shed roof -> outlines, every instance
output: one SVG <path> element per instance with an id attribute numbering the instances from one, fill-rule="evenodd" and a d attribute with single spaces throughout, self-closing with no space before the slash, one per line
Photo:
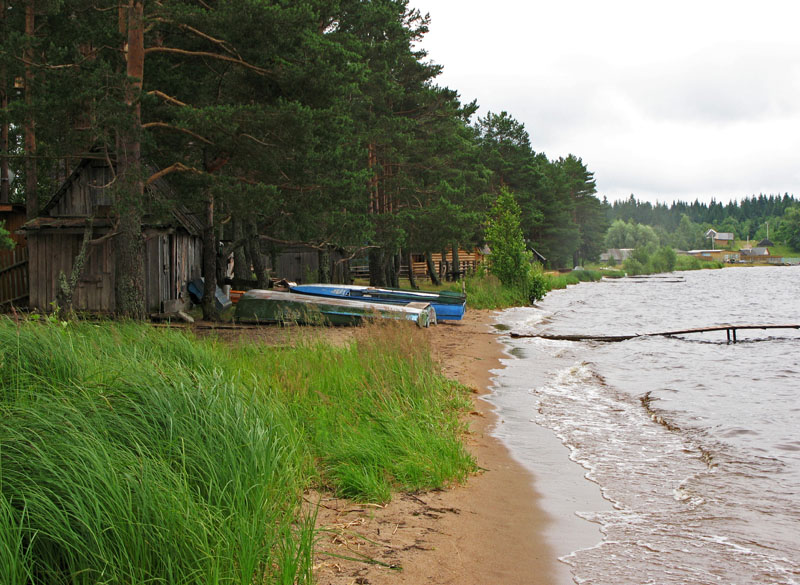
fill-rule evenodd
<path id="1" fill-rule="evenodd" d="M 105 158 L 86 157 L 81 160 L 67 179 L 63 182 L 40 212 L 40 216 L 26 223 L 21 229 L 26 230 L 32 230 L 46 228 L 79 228 L 86 226 L 86 218 L 51 218 L 46 216 L 69 191 L 72 185 L 88 165 L 94 162 L 108 162 Z M 171 210 L 171 216 L 185 229 L 191 234 L 197 236 L 202 233 L 203 227 L 201 223 L 188 209 L 181 205 L 174 205 Z M 147 185 L 146 190 L 158 198 L 174 200 L 172 189 L 163 177 Z M 152 218 L 145 218 L 145 227 L 165 227 L 164 222 L 159 222 Z M 93 227 L 107 227 L 111 225 L 107 220 L 95 218 L 93 222 Z M 152 174 L 157 169 L 152 165 L 148 165 L 148 169 Z"/>
<path id="2" fill-rule="evenodd" d="M 765 247 L 754 247 L 752 248 L 744 248 L 740 250 L 740 254 L 748 256 L 764 256 L 769 255 L 769 250 Z"/>

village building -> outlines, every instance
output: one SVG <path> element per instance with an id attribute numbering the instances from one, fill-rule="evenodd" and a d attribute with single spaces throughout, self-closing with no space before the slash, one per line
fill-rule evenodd
<path id="1" fill-rule="evenodd" d="M 713 249 L 711 250 L 690 250 L 684 253 L 687 255 L 696 257 L 703 260 L 724 262 L 727 263 L 732 263 L 740 261 L 740 252 L 728 250 Z"/>
<path id="2" fill-rule="evenodd" d="M 610 263 L 613 259 L 614 264 L 620 264 L 631 256 L 634 250 L 633 248 L 611 248 L 600 255 L 600 262 Z"/>
<path id="3" fill-rule="evenodd" d="M 733 233 L 725 232 L 718 232 L 710 228 L 705 234 L 706 239 L 711 239 L 713 249 L 720 247 L 724 247 L 729 248 L 733 246 L 735 242 L 735 236 Z"/>
<path id="4" fill-rule="evenodd" d="M 84 266 L 73 294 L 72 309 L 94 313 L 114 313 L 116 309 L 115 290 L 114 231 L 115 227 L 111 209 L 111 196 L 107 187 L 113 182 L 113 172 L 105 160 L 87 159 L 82 160 L 37 216 L 20 227 L 28 242 L 29 308 L 49 312 L 59 300 L 59 278 L 62 273 L 69 278 L 87 230 L 91 227 L 91 237 L 96 243 L 89 245 Z M 145 242 L 144 261 L 145 273 L 144 284 L 146 312 L 155 313 L 180 308 L 189 299 L 186 289 L 187 282 L 199 278 L 202 272 L 202 224 L 184 209 L 173 206 L 164 216 L 146 215 L 142 227 Z M 160 179 L 146 187 L 150 198 L 168 202 L 174 200 L 165 181 Z"/>
<path id="5" fill-rule="evenodd" d="M 741 261 L 749 263 L 767 263 L 771 261 L 771 257 L 768 247 L 759 247 L 745 248 L 740 250 Z"/>

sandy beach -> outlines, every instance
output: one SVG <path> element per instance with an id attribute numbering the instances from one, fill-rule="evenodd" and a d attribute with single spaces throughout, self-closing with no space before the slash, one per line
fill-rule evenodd
<path id="1" fill-rule="evenodd" d="M 314 574 L 321 585 L 409 584 L 512 585 L 550 585 L 557 560 L 542 536 L 549 520 L 534 489 L 532 475 L 512 458 L 505 446 L 490 433 L 497 421 L 490 405 L 479 397 L 489 392 L 492 370 L 499 367 L 503 348 L 491 331 L 492 316 L 490 311 L 468 311 L 463 321 L 445 323 L 428 330 L 434 355 L 441 364 L 445 375 L 458 380 L 474 391 L 474 409 L 469 415 L 469 433 L 466 438 L 467 446 L 476 458 L 480 471 L 463 484 L 440 491 L 398 495 L 386 506 L 360 505 L 315 494 L 308 495 L 309 503 L 319 502 L 317 525 L 320 530 Z"/>

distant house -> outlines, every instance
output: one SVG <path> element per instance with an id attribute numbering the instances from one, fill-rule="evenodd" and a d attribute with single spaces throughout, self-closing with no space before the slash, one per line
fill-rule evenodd
<path id="1" fill-rule="evenodd" d="M 621 264 L 625 260 L 631 256 L 634 250 L 633 248 L 621 249 L 616 249 L 612 248 L 601 254 L 600 257 L 601 262 L 609 263 L 613 258 L 614 264 Z"/>
<path id="2" fill-rule="evenodd" d="M 774 247 L 775 245 L 772 241 L 767 238 L 765 238 L 758 242 L 757 247 L 762 248 L 770 247 Z"/>
<path id="3" fill-rule="evenodd" d="M 771 258 L 769 249 L 765 247 L 754 247 L 752 248 L 744 248 L 740 250 L 740 257 L 741 261 L 749 263 L 760 263 L 769 262 Z"/>
<path id="4" fill-rule="evenodd" d="M 29 308 L 49 311 L 57 298 L 59 273 L 70 274 L 88 225 L 92 227 L 92 238 L 99 240 L 105 235 L 111 235 L 115 228 L 111 213 L 111 196 L 106 186 L 112 182 L 113 171 L 104 160 L 83 159 L 38 215 L 20 228 L 27 238 L 29 254 Z M 202 225 L 184 209 L 174 208 L 164 217 L 146 216 L 143 223 L 145 279 L 144 283 L 146 310 L 152 313 L 161 312 L 164 302 L 187 300 L 186 283 L 202 276 Z M 95 313 L 115 313 L 115 290 L 114 238 L 110 237 L 89 247 L 85 265 L 73 295 L 73 307 L 77 310 Z M 162 178 L 147 187 L 149 195 L 171 201 L 168 186 Z"/>
<path id="5" fill-rule="evenodd" d="M 725 262 L 727 263 L 740 261 L 740 252 L 727 250 L 715 249 L 711 250 L 690 250 L 684 253 L 687 255 L 696 257 L 703 260 Z"/>
<path id="6" fill-rule="evenodd" d="M 705 234 L 706 239 L 711 239 L 715 247 L 729 247 L 733 245 L 735 241 L 735 236 L 733 233 L 723 232 L 718 232 L 710 228 Z"/>

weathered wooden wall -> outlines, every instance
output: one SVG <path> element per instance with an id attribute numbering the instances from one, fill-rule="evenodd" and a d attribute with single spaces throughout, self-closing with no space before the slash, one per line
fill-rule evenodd
<path id="1" fill-rule="evenodd" d="M 84 217 L 102 215 L 112 204 L 110 190 L 104 187 L 110 184 L 113 178 L 110 168 L 102 161 L 83 161 L 81 172 L 76 176 L 72 176 L 61 188 L 69 191 L 67 196 L 58 197 L 54 205 L 47 210 L 50 217 Z"/>
<path id="2" fill-rule="evenodd" d="M 30 251 L 29 268 L 31 286 L 30 293 L 30 308 L 45 311 L 52 311 L 58 290 L 58 279 L 61 272 L 69 279 L 74 261 L 79 252 L 83 238 L 83 231 L 51 230 L 38 230 L 29 232 Z M 82 275 L 73 294 L 73 308 L 77 310 L 107 313 L 114 311 L 114 275 L 111 260 L 113 253 L 113 239 L 89 247 Z"/>
<path id="3" fill-rule="evenodd" d="M 146 306 L 148 312 L 160 312 L 162 301 L 181 298 L 187 299 L 185 288 L 188 281 L 199 278 L 202 274 L 202 244 L 200 239 L 182 231 L 164 233 L 157 230 L 149 230 L 145 233 L 146 241 L 145 266 L 146 284 Z"/>
<path id="4" fill-rule="evenodd" d="M 18 247 L 12 250 L 6 250 L 0 251 L 0 310 L 5 310 L 12 305 L 21 306 L 27 305 L 28 293 L 28 247 Z"/>
<path id="5" fill-rule="evenodd" d="M 84 159 L 45 206 L 41 215 L 26 226 L 30 243 L 30 307 L 45 311 L 51 310 L 57 297 L 59 273 L 69 277 L 75 260 L 80 251 L 87 218 L 93 218 L 92 238 L 98 239 L 113 229 L 109 218 L 112 201 L 108 186 L 112 181 L 112 172 L 105 161 Z M 154 221 L 144 231 L 144 283 L 145 304 L 147 312 L 162 312 L 162 301 L 186 298 L 184 291 L 187 281 L 200 277 L 202 270 L 202 242 L 187 214 L 176 210 L 168 223 Z M 100 313 L 113 313 L 115 309 L 114 238 L 89 246 L 85 265 L 73 295 L 73 306 L 76 310 Z"/>
<path id="6" fill-rule="evenodd" d="M 267 266 L 272 276 L 289 280 L 297 283 L 312 282 L 318 282 L 319 267 L 320 265 L 318 249 L 299 246 L 291 248 L 287 248 L 277 255 L 274 267 L 271 257 L 267 256 Z M 343 258 L 342 254 L 332 250 L 328 255 L 329 261 L 329 271 L 333 283 L 344 283 L 345 277 L 343 263 L 338 261 Z"/>
<path id="7" fill-rule="evenodd" d="M 0 222 L 4 222 L 4 227 L 10 234 L 10 238 L 15 242 L 16 246 L 13 250 L 0 250 L 0 311 L 10 308 L 12 304 L 16 306 L 26 306 L 28 296 L 28 252 L 26 238 L 16 231 L 24 224 L 26 216 L 24 205 L 0 205 Z"/>
<path id="8" fill-rule="evenodd" d="M 163 301 L 187 297 L 183 291 L 188 281 L 200 277 L 202 252 L 200 239 L 181 231 L 166 233 L 151 228 L 145 235 L 145 302 L 147 312 L 161 312 Z M 57 281 L 60 270 L 69 278 L 75 257 L 79 254 L 83 233 L 65 233 L 66 231 L 39 230 L 30 234 L 32 253 L 30 261 L 31 281 L 36 285 L 30 289 L 30 307 L 45 311 L 51 310 L 58 291 Z M 113 258 L 113 238 L 98 245 L 90 246 L 84 268 L 73 296 L 73 308 L 80 311 L 111 313 L 115 311 L 115 282 Z"/>

